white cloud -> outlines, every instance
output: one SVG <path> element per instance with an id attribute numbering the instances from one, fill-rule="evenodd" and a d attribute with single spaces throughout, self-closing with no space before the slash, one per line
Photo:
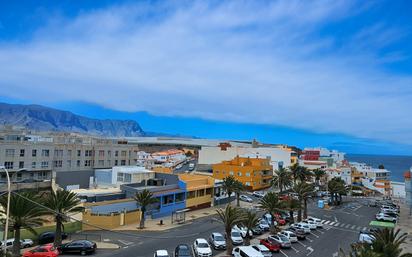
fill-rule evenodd
<path id="1" fill-rule="evenodd" d="M 397 30 L 387 30 L 382 23 L 361 30 L 350 39 L 350 49 L 336 49 L 333 36 L 319 36 L 317 32 L 325 24 L 349 18 L 360 9 L 348 1 L 280 1 L 269 4 L 256 1 L 229 1 L 222 4 L 193 3 L 120 6 L 81 14 L 74 19 L 54 18 L 47 27 L 40 28 L 30 42 L 0 45 L 0 83 L 3 96 L 28 99 L 37 102 L 70 101 L 83 101 L 98 104 L 118 110 L 133 111 L 147 111 L 154 114 L 192 116 L 210 119 L 273 124 L 277 124 L 325 132 L 338 132 L 358 136 L 402 142 L 412 141 L 411 96 L 411 77 L 387 74 L 378 68 L 382 60 L 377 59 L 373 49 L 353 51 L 353 45 L 367 46 L 368 39 L 376 47 L 388 45 L 391 37 L 396 37 Z M 397 52 L 385 57 L 394 60 L 403 53 Z M 375 39 L 370 35 L 381 32 L 381 36 Z"/>

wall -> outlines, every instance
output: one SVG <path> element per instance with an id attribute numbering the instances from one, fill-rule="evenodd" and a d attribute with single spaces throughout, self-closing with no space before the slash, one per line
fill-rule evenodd
<path id="1" fill-rule="evenodd" d="M 110 203 L 104 202 L 102 202 L 107 204 L 102 205 L 90 206 L 91 213 L 98 214 L 96 213 L 106 214 L 114 212 L 120 212 L 125 210 L 128 211 L 137 210 L 138 208 L 136 201 L 132 200 L 129 199 L 129 201 L 123 202 L 116 202 Z"/>
<path id="2" fill-rule="evenodd" d="M 393 197 L 401 198 L 405 198 L 406 197 L 405 184 L 405 183 L 400 182 L 396 182 L 392 181 L 391 184 L 391 193 Z"/>
<path id="3" fill-rule="evenodd" d="M 123 213 L 113 213 L 106 215 L 98 214 L 100 215 L 93 214 L 87 211 L 84 212 L 83 217 L 83 222 L 87 223 L 82 225 L 82 230 L 101 230 L 93 226 L 87 225 L 89 224 L 98 226 L 99 227 L 107 229 L 113 229 L 122 226 L 121 221 L 122 220 L 121 216 L 125 217 L 124 218 L 124 225 L 136 224 L 140 222 L 141 212 L 137 210 Z"/>
<path id="4" fill-rule="evenodd" d="M 56 184 L 65 189 L 67 185 L 79 185 L 80 188 L 86 189 L 90 187 L 90 178 L 94 176 L 94 171 L 92 170 L 83 170 L 79 171 L 61 171 L 55 172 Z"/>

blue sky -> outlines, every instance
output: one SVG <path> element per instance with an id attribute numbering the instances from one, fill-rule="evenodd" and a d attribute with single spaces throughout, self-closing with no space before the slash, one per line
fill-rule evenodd
<path id="1" fill-rule="evenodd" d="M 10 1 L 1 1 L 0 9 L 0 100 L 12 103 L 35 103 L 60 108 L 91 117 L 108 118 L 130 118 L 138 120 L 146 130 L 203 137 L 245 139 L 257 138 L 263 141 L 286 143 L 302 146 L 309 145 L 322 145 L 337 148 L 348 152 L 412 154 L 412 35 L 412 5 L 407 1 L 135 1 L 27 1 L 23 4 Z"/>

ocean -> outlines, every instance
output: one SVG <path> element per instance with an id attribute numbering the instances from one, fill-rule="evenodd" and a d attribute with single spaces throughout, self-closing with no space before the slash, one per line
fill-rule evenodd
<path id="1" fill-rule="evenodd" d="M 365 163 L 377 169 L 380 164 L 383 164 L 387 170 L 391 171 L 391 175 L 390 179 L 393 181 L 404 182 L 403 173 L 408 170 L 412 165 L 412 156 L 406 156 L 384 155 L 375 155 L 353 154 L 345 154 L 345 158 L 351 162 L 360 162 Z"/>

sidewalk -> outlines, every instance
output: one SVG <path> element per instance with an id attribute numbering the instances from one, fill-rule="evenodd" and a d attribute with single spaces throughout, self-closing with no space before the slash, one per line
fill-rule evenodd
<path id="1" fill-rule="evenodd" d="M 224 208 L 227 206 L 222 204 L 222 205 L 190 211 L 186 213 L 186 219 L 184 223 L 174 223 L 172 224 L 171 220 L 171 216 L 166 216 L 162 218 L 154 219 L 146 219 L 145 224 L 145 229 L 138 229 L 139 223 L 131 224 L 120 227 L 113 229 L 119 231 L 130 231 L 134 230 L 143 231 L 163 231 L 178 227 L 180 226 L 189 224 L 195 220 L 201 218 L 206 217 L 217 214 L 216 210 L 220 208 Z M 252 206 L 250 203 L 242 202 L 240 204 L 241 207 L 247 208 Z M 233 201 L 232 204 L 234 206 L 236 205 L 236 201 Z M 160 225 L 160 220 L 163 220 L 163 225 Z"/>
<path id="2" fill-rule="evenodd" d="M 405 244 L 402 245 L 403 249 L 405 253 L 411 253 L 412 251 L 412 216 L 409 215 L 409 208 L 406 204 L 402 203 L 400 205 L 400 214 L 399 219 L 396 225 L 396 228 L 400 228 L 403 233 L 408 233 L 407 240 L 406 238 Z"/>

